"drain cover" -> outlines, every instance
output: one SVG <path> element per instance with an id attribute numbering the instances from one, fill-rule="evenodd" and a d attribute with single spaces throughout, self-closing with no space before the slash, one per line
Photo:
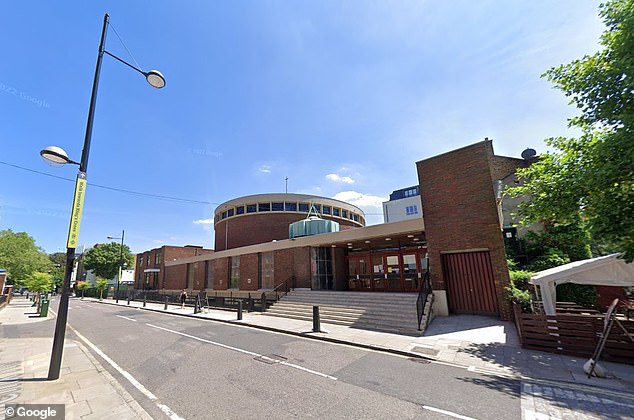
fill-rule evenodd
<path id="1" fill-rule="evenodd" d="M 415 362 L 421 364 L 429 364 L 430 362 L 429 360 L 420 358 L 415 358 L 413 357 L 408 359 L 413 362 Z"/>

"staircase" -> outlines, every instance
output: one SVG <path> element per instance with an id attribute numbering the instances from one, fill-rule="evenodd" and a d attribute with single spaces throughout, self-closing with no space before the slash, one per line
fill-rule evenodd
<path id="1" fill-rule="evenodd" d="M 326 324 L 333 324 L 347 326 L 353 328 L 399 334 L 419 336 L 423 333 L 417 330 L 417 293 L 384 293 L 300 290 L 296 289 L 289 293 L 271 306 L 263 315 L 310 321 L 312 322 L 313 306 L 317 305 L 320 309 L 320 322 Z"/>

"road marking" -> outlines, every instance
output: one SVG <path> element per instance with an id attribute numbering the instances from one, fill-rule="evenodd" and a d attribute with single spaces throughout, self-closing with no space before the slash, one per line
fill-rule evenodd
<path id="1" fill-rule="evenodd" d="M 297 365 L 271 358 L 270 357 L 253 352 L 224 344 L 216 342 L 199 337 L 173 330 L 147 323 L 146 323 L 147 326 L 157 329 L 172 333 L 213 345 L 245 354 L 278 364 L 283 365 L 309 373 L 325 378 L 337 381 L 337 378 L 332 376 Z"/>
<path id="2" fill-rule="evenodd" d="M 449 411 L 429 406 L 423 405 L 422 408 L 430 411 L 446 415 L 452 417 L 464 420 L 476 420 L 473 418 L 465 416 Z"/>
<path id="3" fill-rule="evenodd" d="M 120 315 L 114 315 L 116 316 L 130 321 L 137 322 L 137 320 L 132 318 Z"/>
<path id="4" fill-rule="evenodd" d="M 130 374 L 110 358 L 95 345 L 82 335 L 68 323 L 69 328 L 87 345 L 107 362 L 131 383 L 136 388 L 148 398 L 163 412 L 172 420 L 185 420 L 178 415 L 166 405 L 161 403 L 157 396 L 147 389 Z"/>

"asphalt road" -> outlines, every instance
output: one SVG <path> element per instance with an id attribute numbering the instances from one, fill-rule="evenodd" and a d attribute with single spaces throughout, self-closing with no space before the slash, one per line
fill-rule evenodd
<path id="1" fill-rule="evenodd" d="M 466 369 L 289 335 L 220 323 L 72 299 L 70 304 L 68 337 L 88 339 L 101 362 L 154 418 L 167 418 L 165 407 L 182 418 L 198 419 L 375 418 L 385 419 L 434 418 L 520 419 L 520 381 L 471 372 Z M 120 373 L 122 369 L 148 391 L 144 394 Z M 104 354 L 120 367 L 115 369 L 104 359 Z M 148 399 L 148 392 L 157 397 L 158 401 Z"/>

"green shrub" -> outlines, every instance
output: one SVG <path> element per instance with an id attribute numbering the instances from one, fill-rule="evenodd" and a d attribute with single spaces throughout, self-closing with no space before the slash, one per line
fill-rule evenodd
<path id="1" fill-rule="evenodd" d="M 591 285 L 585 285 L 570 283 L 565 284 L 557 285 L 557 301 L 564 302 L 573 302 L 583 306 L 594 306 L 597 302 L 596 288 Z"/>
<path id="2" fill-rule="evenodd" d="M 531 307 L 531 302 L 533 298 L 530 288 L 529 280 L 533 273 L 528 271 L 520 270 L 509 272 L 510 280 L 510 287 L 506 289 L 508 291 L 510 300 L 518 304 L 522 307 L 523 312 L 528 313 L 532 312 Z"/>
<path id="3" fill-rule="evenodd" d="M 517 270 L 515 271 L 511 271 L 509 272 L 511 284 L 516 288 L 522 290 L 526 291 L 530 289 L 529 281 L 534 272 L 523 270 Z"/>
<path id="4" fill-rule="evenodd" d="M 548 269 L 554 267 L 569 263 L 570 259 L 566 254 L 559 250 L 550 248 L 546 250 L 545 254 L 535 259 L 525 266 L 525 270 L 536 272 Z"/>

